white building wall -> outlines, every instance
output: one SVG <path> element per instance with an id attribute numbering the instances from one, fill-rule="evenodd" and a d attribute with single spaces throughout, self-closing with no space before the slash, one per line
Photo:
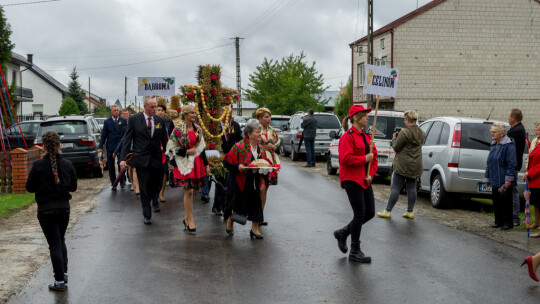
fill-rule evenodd
<path id="1" fill-rule="evenodd" d="M 23 73 L 23 83 L 24 87 L 32 89 L 33 93 L 33 102 L 27 102 L 23 103 L 23 108 L 22 110 L 24 115 L 33 114 L 33 105 L 43 105 L 43 115 L 57 115 L 62 102 L 62 93 L 41 78 L 32 71 L 28 70 Z"/>
<path id="2" fill-rule="evenodd" d="M 540 52 L 540 3 L 535 0 L 479 0 L 471 1 L 449 0 L 398 26 L 394 31 L 394 67 L 400 70 L 400 79 L 395 108 L 399 110 L 416 109 L 423 118 L 446 115 L 487 118 L 493 107 L 492 119 L 506 120 L 510 109 L 518 107 L 524 112 L 524 125 L 530 131 L 533 127 L 533 122 L 540 119 Z"/>

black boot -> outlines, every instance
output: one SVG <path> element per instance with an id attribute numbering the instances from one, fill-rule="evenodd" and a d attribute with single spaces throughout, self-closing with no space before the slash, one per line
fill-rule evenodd
<path id="1" fill-rule="evenodd" d="M 334 231 L 334 235 L 338 242 L 338 247 L 342 253 L 347 253 L 348 249 L 347 244 L 347 238 L 349 234 L 347 230 L 344 228 Z"/>
<path id="2" fill-rule="evenodd" d="M 361 251 L 360 246 L 360 241 L 351 241 L 351 250 L 349 256 L 349 260 L 352 261 L 363 263 L 370 263 L 371 261 L 371 257 L 365 256 L 363 252 Z"/>

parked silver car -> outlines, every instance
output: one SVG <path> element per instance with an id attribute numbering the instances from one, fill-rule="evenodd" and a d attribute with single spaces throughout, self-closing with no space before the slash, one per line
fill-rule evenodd
<path id="1" fill-rule="evenodd" d="M 280 154 L 284 156 L 290 155 L 292 160 L 295 161 L 299 159 L 300 154 L 305 154 L 306 152 L 304 143 L 299 149 L 300 140 L 302 137 L 303 130 L 300 126 L 302 122 L 302 117 L 308 114 L 302 112 L 298 112 L 292 115 L 283 134 L 282 143 L 280 147 Z M 332 113 L 322 112 L 315 112 L 314 117 L 318 122 L 315 141 L 315 153 L 319 155 L 326 155 L 330 146 L 332 139 L 328 136 L 331 131 L 338 132 L 341 127 L 341 123 L 336 115 Z"/>
<path id="2" fill-rule="evenodd" d="M 427 134 L 422 150 L 423 172 L 421 180 L 420 190 L 429 191 L 432 205 L 436 208 L 442 208 L 451 204 L 455 193 L 471 197 L 491 197 L 491 188 L 484 188 L 482 184 L 491 142 L 490 128 L 496 121 L 472 118 L 446 117 L 439 117 L 424 121 L 419 127 Z M 522 180 L 524 170 L 523 167 L 518 176 L 518 190 L 522 194 L 525 186 Z M 526 154 L 528 149 L 524 149 Z M 524 159 L 528 156 L 524 154 Z"/>

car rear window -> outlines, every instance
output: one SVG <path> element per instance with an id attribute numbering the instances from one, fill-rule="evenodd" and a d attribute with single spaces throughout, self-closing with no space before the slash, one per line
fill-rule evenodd
<path id="1" fill-rule="evenodd" d="M 491 123 L 462 123 L 461 144 L 461 148 L 467 149 L 482 150 L 489 150 L 492 140 L 490 132 L 490 129 L 493 124 Z"/>
<path id="2" fill-rule="evenodd" d="M 43 134 L 51 130 L 56 131 L 59 135 L 77 134 L 75 135 L 83 134 L 81 135 L 87 134 L 87 125 L 85 121 L 56 121 L 52 122 L 46 122 L 41 125 L 42 129 L 41 134 Z"/>
<path id="3" fill-rule="evenodd" d="M 341 126 L 339 121 L 336 116 L 330 115 L 314 115 L 314 116 L 317 120 L 317 128 L 320 129 L 339 129 Z"/>
<path id="4" fill-rule="evenodd" d="M 405 127 L 404 118 L 400 117 L 396 117 L 378 116 L 376 123 L 375 138 L 384 139 L 391 139 L 396 127 L 400 127 L 401 128 Z M 373 128 L 373 124 L 374 116 L 368 116 L 368 125 L 366 128 L 366 132 L 371 132 Z"/>

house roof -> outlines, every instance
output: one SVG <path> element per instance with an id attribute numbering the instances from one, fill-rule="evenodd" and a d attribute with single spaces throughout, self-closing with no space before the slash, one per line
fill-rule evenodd
<path id="1" fill-rule="evenodd" d="M 62 93 L 68 92 L 68 88 L 54 78 L 50 75 L 34 64 L 30 67 L 31 72 L 32 71 L 38 76 Z"/>
<path id="2" fill-rule="evenodd" d="M 90 100 L 91 103 L 95 105 L 103 105 L 100 101 L 92 97 L 93 98 L 89 98 L 89 97 L 85 95 L 84 97 L 86 100 Z"/>
<path id="3" fill-rule="evenodd" d="M 387 32 L 402 24 L 432 8 L 446 1 L 447 0 L 434 0 L 403 16 L 402 17 L 391 22 L 379 29 L 373 32 L 373 37 L 374 37 Z M 352 48 L 359 43 L 367 40 L 368 36 L 367 35 L 348 45 Z M 535 1 L 540 2 L 540 0 Z"/>
<path id="4" fill-rule="evenodd" d="M 12 52 L 11 60 L 12 62 L 21 66 L 30 67 L 32 66 L 32 63 L 28 61 L 26 57 L 20 55 L 14 52 Z"/>

